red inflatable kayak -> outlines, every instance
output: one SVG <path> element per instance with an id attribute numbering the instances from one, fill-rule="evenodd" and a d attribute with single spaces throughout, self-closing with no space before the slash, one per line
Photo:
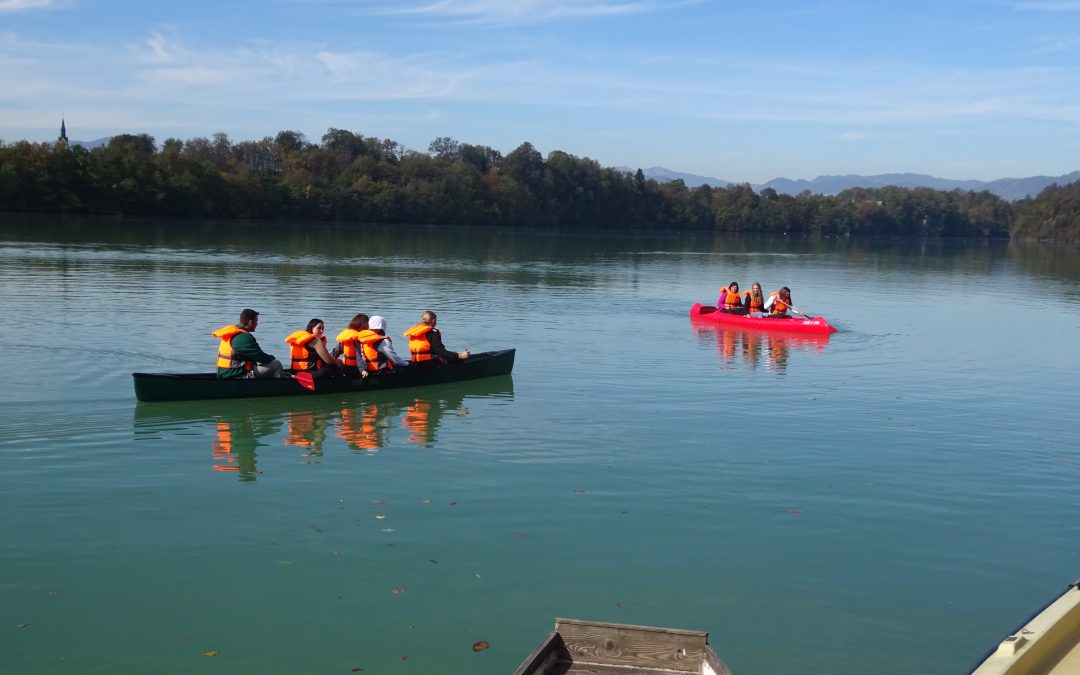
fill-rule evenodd
<path id="1" fill-rule="evenodd" d="M 717 311 L 716 307 L 702 305 L 698 303 L 691 308 L 690 313 L 691 318 L 706 321 L 714 321 L 720 324 L 762 330 L 772 330 L 827 335 L 837 332 L 836 328 L 830 325 L 824 317 L 778 318 L 772 318 L 761 316 L 752 316 L 733 314 Z"/>

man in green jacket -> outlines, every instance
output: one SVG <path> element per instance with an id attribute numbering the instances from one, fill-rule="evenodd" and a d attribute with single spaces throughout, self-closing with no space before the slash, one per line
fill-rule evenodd
<path id="1" fill-rule="evenodd" d="M 259 313 L 251 309 L 243 309 L 239 321 L 236 325 L 224 326 L 211 334 L 220 339 L 217 361 L 217 377 L 223 379 L 250 378 L 283 378 L 283 366 L 275 357 L 262 351 L 252 333 L 257 328 Z"/>

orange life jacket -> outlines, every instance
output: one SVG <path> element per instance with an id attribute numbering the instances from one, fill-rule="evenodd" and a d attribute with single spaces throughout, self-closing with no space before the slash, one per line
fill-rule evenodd
<path id="1" fill-rule="evenodd" d="M 786 316 L 789 307 L 790 306 L 780 299 L 779 292 L 772 292 L 769 296 L 775 298 L 771 307 L 770 314 L 777 316 Z"/>
<path id="2" fill-rule="evenodd" d="M 764 298 L 759 300 L 755 300 L 750 290 L 743 293 L 747 299 L 748 312 L 759 312 L 763 311 L 763 306 Z"/>
<path id="3" fill-rule="evenodd" d="M 305 330 L 298 330 L 286 337 L 284 342 L 290 346 L 291 363 L 290 368 L 295 372 L 316 371 L 324 366 L 323 361 L 312 347 L 307 346 L 315 339 L 322 339 L 325 345 L 325 337 L 318 338 L 313 334 Z"/>
<path id="4" fill-rule="evenodd" d="M 723 307 L 726 309 L 733 309 L 741 307 L 741 297 L 738 292 L 734 292 L 729 289 L 725 289 L 725 292 L 723 300 Z"/>
<path id="5" fill-rule="evenodd" d="M 355 368 L 358 364 L 358 343 L 359 338 L 363 333 L 368 331 L 360 331 L 350 328 L 346 328 L 337 335 L 336 340 L 342 345 L 342 361 L 346 366 Z"/>
<path id="6" fill-rule="evenodd" d="M 367 371 L 378 371 L 381 369 L 393 369 L 393 363 L 388 360 L 377 348 L 378 344 L 383 340 L 390 340 L 385 335 L 381 335 L 372 330 L 368 329 L 359 333 L 356 338 L 360 343 L 365 364 Z"/>
<path id="7" fill-rule="evenodd" d="M 254 369 L 255 364 L 254 360 L 245 359 L 234 354 L 231 344 L 232 338 L 239 334 L 249 332 L 236 325 L 226 325 L 210 334 L 220 340 L 217 358 L 217 367 L 228 369 L 242 366 L 246 372 Z"/>
<path id="8" fill-rule="evenodd" d="M 409 440 L 413 442 L 424 443 L 432 440 L 431 417 L 432 402 L 416 399 L 413 405 L 407 407 L 402 420 L 402 425 L 409 433 Z"/>
<path id="9" fill-rule="evenodd" d="M 349 446 L 359 450 L 378 450 L 382 444 L 378 422 L 378 407 L 374 405 L 369 405 L 362 409 L 343 408 L 341 415 L 337 437 L 346 441 Z"/>
<path id="10" fill-rule="evenodd" d="M 428 361 L 432 359 L 431 350 L 431 345 L 427 336 L 434 328 L 422 322 L 411 327 L 402 334 L 409 339 L 409 348 L 413 362 Z"/>
<path id="11" fill-rule="evenodd" d="M 213 469 L 217 471 L 237 471 L 238 469 L 236 456 L 232 455 L 232 442 L 231 425 L 227 422 L 219 421 L 216 426 L 216 439 L 212 444 L 212 448 L 214 460 Z"/>

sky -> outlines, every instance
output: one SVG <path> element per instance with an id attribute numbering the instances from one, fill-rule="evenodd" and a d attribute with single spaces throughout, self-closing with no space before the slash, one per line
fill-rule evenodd
<path id="1" fill-rule="evenodd" d="M 257 140 L 290 129 L 317 143 L 330 127 L 397 142 L 424 153 L 433 139 L 444 136 L 508 153 L 527 140 L 543 154 L 558 150 L 608 166 L 661 167 L 736 182 L 762 183 L 774 178 L 809 179 L 822 175 L 909 172 L 954 179 L 1057 176 L 1080 169 L 1080 0 L 909 0 L 905 2 L 828 0 L 366 0 L 0 0 L 0 141 L 54 141 L 63 116 L 70 139 L 88 141 L 123 133 L 146 133 L 161 141 L 227 134 L 232 141 Z"/>

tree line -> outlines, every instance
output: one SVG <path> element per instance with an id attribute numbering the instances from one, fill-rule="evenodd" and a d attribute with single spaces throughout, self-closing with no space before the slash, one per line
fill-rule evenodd
<path id="1" fill-rule="evenodd" d="M 806 192 L 792 197 L 767 188 L 757 194 L 748 184 L 689 188 L 681 181 L 660 182 L 607 166 L 557 150 L 544 157 L 527 141 L 505 156 L 492 148 L 443 137 L 432 140 L 427 152 L 408 151 L 397 142 L 332 128 L 315 144 L 294 130 L 256 141 L 233 142 L 224 134 L 184 141 L 170 137 L 159 146 L 151 136 L 126 134 L 113 137 L 107 145 L 89 150 L 64 143 L 0 142 L 0 211 L 218 218 L 283 219 L 531 227 L 575 227 L 617 230 L 761 232 L 819 235 L 872 235 L 998 237 L 1080 240 L 1080 183 L 1049 187 L 1036 197 L 1011 203 L 988 192 L 939 191 L 927 188 L 855 188 L 830 196 Z"/>

